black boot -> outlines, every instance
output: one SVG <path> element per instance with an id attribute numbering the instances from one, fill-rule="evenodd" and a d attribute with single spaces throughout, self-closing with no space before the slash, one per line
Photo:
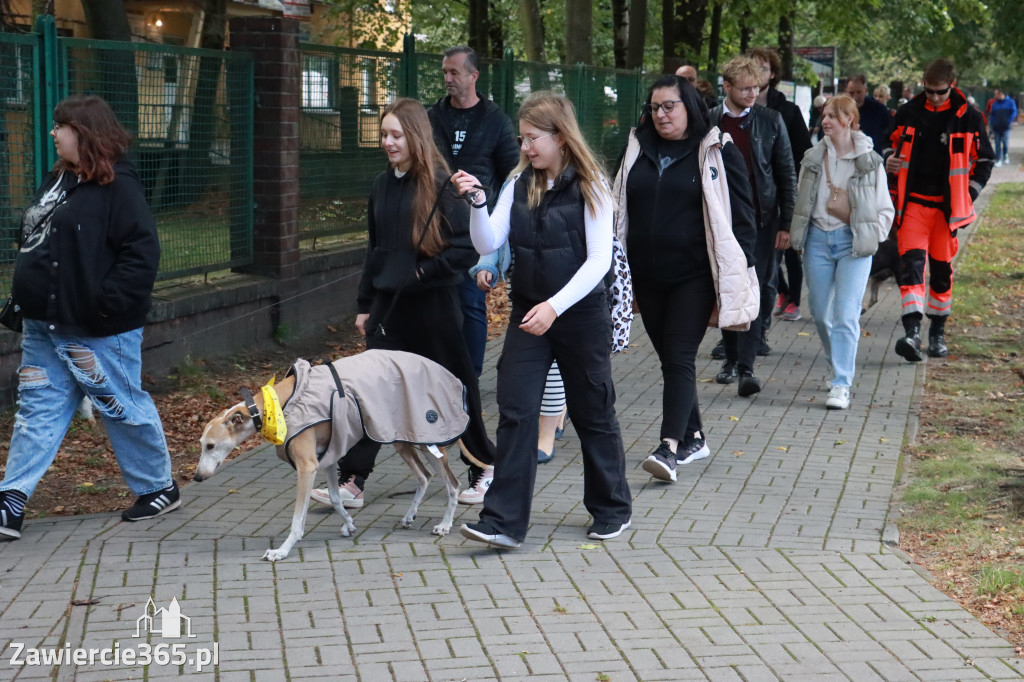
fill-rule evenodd
<path id="1" fill-rule="evenodd" d="M 946 318 L 944 317 L 930 316 L 931 323 L 929 329 L 929 339 L 928 356 L 935 358 L 941 358 L 948 356 L 948 350 L 944 338 L 944 329 Z"/>
<path id="2" fill-rule="evenodd" d="M 895 350 L 898 355 L 911 362 L 919 362 L 924 359 L 921 351 L 920 328 L 920 320 L 915 316 L 903 316 L 903 323 L 905 330 L 905 336 L 897 341 L 895 346 Z"/>

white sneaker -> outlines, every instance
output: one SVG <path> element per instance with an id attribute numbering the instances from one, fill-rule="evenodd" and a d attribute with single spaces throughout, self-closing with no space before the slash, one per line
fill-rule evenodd
<path id="1" fill-rule="evenodd" d="M 828 398 L 826 402 L 826 408 L 831 409 L 848 409 L 850 402 L 850 393 L 848 387 L 840 386 L 833 386 L 829 392 Z"/>
<path id="2" fill-rule="evenodd" d="M 355 484 L 354 477 L 350 477 L 346 482 L 339 487 L 339 492 L 343 507 L 347 509 L 358 509 L 363 507 L 364 503 L 363 491 Z M 311 499 L 321 504 L 331 506 L 331 502 L 328 489 L 325 487 L 313 489 L 310 495 Z"/>
<path id="3" fill-rule="evenodd" d="M 493 480 L 494 472 L 493 466 L 481 470 L 473 466 L 470 470 L 470 487 L 460 492 L 458 496 L 458 502 L 462 504 L 471 505 L 482 503 L 487 492 Z"/>

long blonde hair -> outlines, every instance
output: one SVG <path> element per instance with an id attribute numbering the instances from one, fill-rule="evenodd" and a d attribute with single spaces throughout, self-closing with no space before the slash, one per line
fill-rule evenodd
<path id="1" fill-rule="evenodd" d="M 540 91 L 532 94 L 523 102 L 518 113 L 518 119 L 544 131 L 560 135 L 564 143 L 562 164 L 556 171 L 534 172 L 533 180 L 528 189 L 528 203 L 531 208 L 538 206 L 544 193 L 548 189 L 547 180 L 557 178 L 566 167 L 571 165 L 575 167 L 584 201 L 592 216 L 596 216 L 600 196 L 607 193 L 601 167 L 582 135 L 576 117 L 573 105 L 566 97 L 547 91 Z M 530 166 L 530 161 L 524 150 L 520 151 L 520 161 L 513 174 L 520 173 Z"/>
<path id="2" fill-rule="evenodd" d="M 422 104 L 415 99 L 399 97 L 387 105 L 382 112 L 381 120 L 390 113 L 397 118 L 407 139 L 411 162 L 410 173 L 415 184 L 415 195 L 413 203 L 412 246 L 417 247 L 425 256 L 434 257 L 444 249 L 445 241 L 441 233 L 441 213 L 436 211 L 427 226 L 427 220 L 437 195 L 437 178 L 439 173 L 447 174 L 450 169 L 436 146 L 427 114 Z"/>

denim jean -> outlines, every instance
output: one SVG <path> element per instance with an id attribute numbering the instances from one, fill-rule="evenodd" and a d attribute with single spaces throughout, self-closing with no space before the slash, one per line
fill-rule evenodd
<path id="1" fill-rule="evenodd" d="M 807 281 L 810 307 L 824 349 L 825 357 L 831 361 L 833 372 L 831 386 L 851 387 L 854 375 L 857 350 L 860 334 L 860 321 L 861 307 L 871 268 L 871 257 L 852 257 L 853 236 L 850 227 L 846 226 L 832 231 L 824 231 L 811 224 L 806 238 L 803 256 L 804 273 Z"/>
<path id="2" fill-rule="evenodd" d="M 458 288 L 463 318 L 463 324 L 462 331 L 475 373 L 477 377 L 481 375 L 486 346 L 487 336 L 486 293 L 477 286 L 475 277 L 465 275 Z"/>
<path id="3" fill-rule="evenodd" d="M 141 388 L 141 354 L 142 328 L 109 337 L 64 336 L 50 331 L 46 322 L 25 319 L 22 343 L 22 359 L 19 371 L 19 401 L 4 480 L 0 484 L 0 490 L 17 489 L 29 497 L 52 463 L 83 395 L 88 395 L 102 417 L 124 479 L 133 493 L 140 496 L 163 489 L 171 484 L 171 463 L 160 418 L 151 397 Z"/>
<path id="4" fill-rule="evenodd" d="M 1005 131 L 994 131 L 992 136 L 996 161 L 1003 161 L 1008 160 L 1009 128 Z"/>

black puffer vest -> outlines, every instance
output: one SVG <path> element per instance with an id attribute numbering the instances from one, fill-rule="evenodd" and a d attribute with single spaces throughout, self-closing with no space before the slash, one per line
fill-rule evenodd
<path id="1" fill-rule="evenodd" d="M 527 168 L 515 182 L 513 203 L 511 208 L 509 242 L 512 251 L 514 264 L 511 287 L 513 298 L 532 305 L 549 299 L 564 287 L 584 263 L 587 257 L 584 216 L 585 203 L 574 167 L 568 167 L 543 196 L 538 208 L 529 209 L 528 188 L 533 179 L 533 168 Z M 604 284 L 600 282 L 588 296 L 604 292 Z"/>

